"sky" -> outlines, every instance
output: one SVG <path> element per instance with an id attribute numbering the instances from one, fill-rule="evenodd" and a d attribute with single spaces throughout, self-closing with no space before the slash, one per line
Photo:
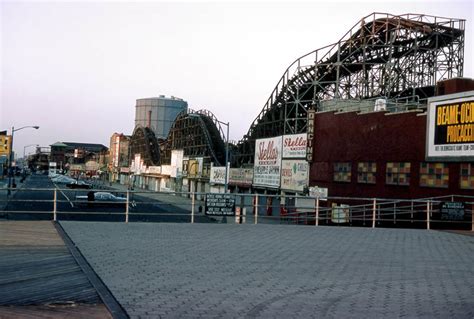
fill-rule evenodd
<path id="1" fill-rule="evenodd" d="M 35 144 L 46 147 L 58 141 L 109 144 L 111 135 L 115 132 L 131 135 L 133 131 L 136 99 L 163 95 L 183 98 L 193 110 L 207 109 L 214 113 L 220 121 L 230 122 L 230 140 L 239 141 L 260 112 L 285 69 L 297 58 L 311 51 L 336 42 L 365 16 L 375 12 L 397 14 L 414 13 L 466 19 L 464 76 L 474 78 L 473 54 L 474 38 L 473 22 L 474 12 L 472 1 L 406 1 L 386 2 L 382 1 L 230 2 L 171 2 L 153 1 L 139 2 L 81 1 L 29 2 L 0 0 L 0 131 L 32 125 L 40 125 L 40 130 L 26 129 L 14 132 L 14 148 L 19 157 L 33 152 Z"/>

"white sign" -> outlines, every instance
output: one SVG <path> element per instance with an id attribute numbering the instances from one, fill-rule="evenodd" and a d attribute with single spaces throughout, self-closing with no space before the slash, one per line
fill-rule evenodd
<path id="1" fill-rule="evenodd" d="M 287 190 L 303 192 L 304 188 L 308 185 L 309 170 L 309 166 L 307 160 L 282 160 L 281 177 L 281 186 L 280 186 L 282 190 Z"/>
<path id="2" fill-rule="evenodd" d="M 254 175 L 253 180 L 253 186 L 261 186 L 278 188 L 280 185 L 280 179 L 282 147 L 282 136 L 278 136 L 278 137 L 262 139 L 257 139 L 255 143 Z"/>
<path id="3" fill-rule="evenodd" d="M 136 174 L 141 174 L 145 173 L 147 168 L 142 159 L 140 154 L 135 154 L 134 158 L 132 161 L 130 169 L 131 171 L 132 172 Z"/>
<path id="4" fill-rule="evenodd" d="M 181 171 L 184 153 L 184 150 L 172 150 L 171 155 L 171 172 L 170 176 L 176 178 L 177 176 L 181 176 Z"/>
<path id="5" fill-rule="evenodd" d="M 226 168 L 224 167 L 214 167 L 214 165 L 211 169 L 210 183 L 213 184 L 220 184 L 224 185 L 225 183 L 225 178 Z"/>
<path id="6" fill-rule="evenodd" d="M 157 175 L 161 174 L 161 166 L 150 166 L 147 171 L 147 173 L 152 174 L 157 174 Z"/>
<path id="7" fill-rule="evenodd" d="M 171 170 L 171 165 L 162 165 L 161 168 L 161 173 L 162 175 L 166 175 L 170 176 L 171 174 L 172 168 Z"/>
<path id="8" fill-rule="evenodd" d="M 306 158 L 307 148 L 307 133 L 302 134 L 284 135 L 283 138 L 283 153 L 282 158 Z"/>
<path id="9" fill-rule="evenodd" d="M 241 186 L 250 186 L 252 185 L 253 177 L 253 168 L 230 168 L 229 173 L 229 184 Z"/>
<path id="10" fill-rule="evenodd" d="M 318 197 L 325 200 L 328 196 L 328 188 L 321 188 L 317 186 L 312 186 L 314 187 L 309 187 L 309 196 L 312 197 Z"/>
<path id="11" fill-rule="evenodd" d="M 427 122 L 426 158 L 434 160 L 455 161 L 464 160 L 474 160 L 474 91 L 437 97 L 429 99 Z"/>

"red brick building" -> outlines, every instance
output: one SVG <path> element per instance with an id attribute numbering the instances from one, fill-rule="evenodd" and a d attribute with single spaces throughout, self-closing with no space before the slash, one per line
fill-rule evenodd
<path id="1" fill-rule="evenodd" d="M 363 113 L 351 112 L 326 112 L 316 113 L 314 123 L 313 160 L 311 164 L 309 185 L 327 188 L 329 196 L 395 198 L 422 198 L 455 194 L 464 195 L 474 195 L 474 160 L 470 157 L 461 157 L 434 161 L 426 157 L 427 139 L 427 110 L 417 109 L 412 111 L 400 112 L 383 111 Z"/>

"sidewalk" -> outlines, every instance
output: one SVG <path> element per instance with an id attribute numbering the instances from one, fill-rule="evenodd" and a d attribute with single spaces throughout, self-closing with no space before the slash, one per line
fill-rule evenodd
<path id="1" fill-rule="evenodd" d="M 397 229 L 378 229 L 331 227 L 306 227 L 286 225 L 242 225 L 138 223 L 73 222 L 61 221 L 62 226 L 106 285 L 132 318 L 401 318 L 473 318 L 474 314 L 474 261 L 472 237 L 436 231 Z"/>

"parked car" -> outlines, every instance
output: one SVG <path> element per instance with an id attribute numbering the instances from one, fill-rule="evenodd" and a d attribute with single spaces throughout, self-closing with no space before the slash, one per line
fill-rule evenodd
<path id="1" fill-rule="evenodd" d="M 95 206 L 125 206 L 126 198 L 113 195 L 112 193 L 106 192 L 95 192 L 91 191 L 86 195 L 82 195 L 76 196 L 76 200 L 80 203 L 86 203 L 90 206 L 94 205 Z M 129 204 L 130 207 L 135 207 L 136 205 L 135 201 L 130 201 Z"/>
<path id="2" fill-rule="evenodd" d="M 56 176 L 51 178 L 51 181 L 57 184 L 67 184 L 76 182 L 76 180 L 75 179 L 68 176 L 62 175 L 58 175 Z"/>
<path id="3" fill-rule="evenodd" d="M 66 187 L 74 189 L 90 189 L 92 188 L 92 184 L 90 184 L 84 181 L 80 180 L 73 180 L 75 181 L 66 184 Z"/>

